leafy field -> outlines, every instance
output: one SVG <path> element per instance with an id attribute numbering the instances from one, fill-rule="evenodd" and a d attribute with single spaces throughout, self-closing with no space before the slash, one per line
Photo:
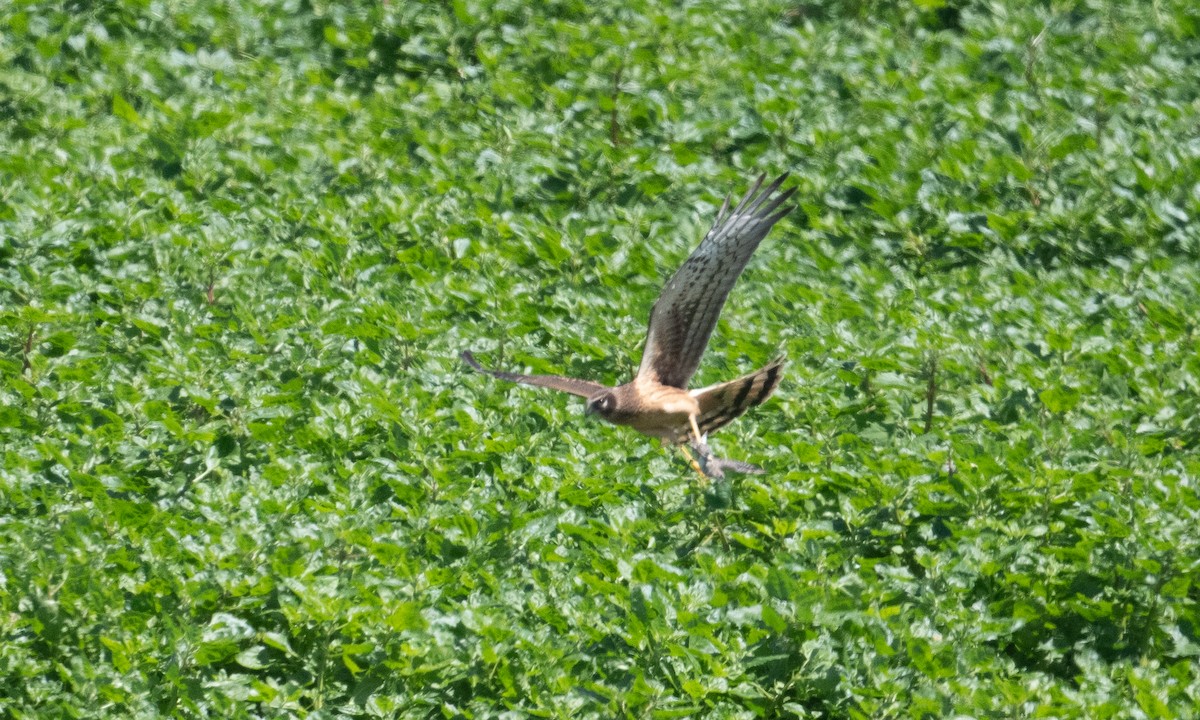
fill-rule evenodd
<path id="1" fill-rule="evenodd" d="M 774 2 L 516 2 L 16 2 L 0 5 L 0 712 L 5 717 L 769 718 L 1184 718 L 1200 714 L 1200 8 L 1193 2 Z M 702 485 L 678 454 L 630 431 L 585 420 L 579 400 L 472 374 L 457 358 L 468 347 L 493 367 L 623 382 L 637 365 L 646 316 L 661 284 L 701 238 L 725 193 L 788 170 L 801 206 L 768 237 L 735 290 L 695 382 L 716 382 L 788 353 L 788 374 L 775 397 L 712 439 L 719 454 L 762 465 L 768 473 Z"/>

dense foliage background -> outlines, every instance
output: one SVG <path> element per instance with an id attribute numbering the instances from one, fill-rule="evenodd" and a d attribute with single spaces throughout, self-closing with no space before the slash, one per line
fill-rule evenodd
<path id="1" fill-rule="evenodd" d="M 148 0 L 52 3 L 0 3 L 0 712 L 5 717 L 948 717 L 1194 717 L 1200 704 L 1200 226 L 1200 7 L 1192 1 L 864 2 L 385 1 L 371 3 Z M 704 486 L 677 455 L 629 431 L 584 421 L 578 400 L 471 375 L 456 357 L 468 346 L 493 366 L 623 381 L 637 364 L 646 315 L 661 283 L 701 238 L 724 194 L 788 169 L 802 206 L 767 239 L 734 292 L 697 381 L 714 382 L 788 353 L 789 373 L 776 397 L 714 439 L 721 454 L 764 465 L 768 474 Z"/>

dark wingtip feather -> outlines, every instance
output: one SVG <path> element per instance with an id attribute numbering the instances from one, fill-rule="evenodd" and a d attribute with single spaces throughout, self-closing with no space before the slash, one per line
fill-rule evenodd
<path id="1" fill-rule="evenodd" d="M 759 175 L 755 182 L 742 198 L 734 209 L 733 214 L 738 215 L 743 214 L 746 210 L 748 204 L 755 196 L 765 180 L 766 174 L 764 173 Z"/>
<path id="2" fill-rule="evenodd" d="M 798 188 L 792 187 L 777 197 L 757 212 L 757 217 L 767 217 L 794 194 Z"/>
<path id="3" fill-rule="evenodd" d="M 742 214 L 757 213 L 760 218 L 767 214 L 781 203 L 794 192 L 796 188 L 791 188 L 782 195 L 769 203 L 769 209 L 764 211 L 758 210 L 782 185 L 790 177 L 790 172 L 784 172 L 759 194 L 758 190 L 765 178 L 765 174 L 759 178 L 750 194 L 740 203 L 737 212 Z"/>
<path id="4" fill-rule="evenodd" d="M 793 205 L 792 206 L 788 206 L 778 211 L 764 220 L 768 226 L 772 226 L 795 209 L 797 207 Z"/>
<path id="5" fill-rule="evenodd" d="M 719 224 L 724 220 L 727 215 L 730 206 L 731 194 L 727 193 L 725 197 L 722 205 L 718 213 L 716 223 Z"/>

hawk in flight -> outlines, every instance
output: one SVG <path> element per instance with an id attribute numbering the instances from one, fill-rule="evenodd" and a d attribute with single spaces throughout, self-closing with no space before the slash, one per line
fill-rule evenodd
<path id="1" fill-rule="evenodd" d="M 762 472 L 753 465 L 714 457 L 705 442 L 706 436 L 767 399 L 777 387 L 785 363 L 782 357 L 743 377 L 690 391 L 687 384 L 696 371 L 729 292 L 766 234 L 795 206 L 783 206 L 797 188 L 776 194 L 787 177 L 786 173 L 761 191 L 763 175 L 732 210 L 727 195 L 714 224 L 698 247 L 670 279 L 652 308 L 643 355 L 637 373 L 631 381 L 613 388 L 588 380 L 559 376 L 518 374 L 485 369 L 468 350 L 462 353 L 462 359 L 474 369 L 504 380 L 550 388 L 586 398 L 586 414 L 595 414 L 612 423 L 627 426 L 670 444 L 691 445 L 701 457 L 699 463 L 689 456 L 698 471 L 717 478 L 727 469 L 743 472 Z"/>

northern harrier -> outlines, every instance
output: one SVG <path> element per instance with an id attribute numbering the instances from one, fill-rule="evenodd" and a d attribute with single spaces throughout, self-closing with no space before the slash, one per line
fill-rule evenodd
<path id="1" fill-rule="evenodd" d="M 738 379 L 688 391 L 687 385 L 697 368 L 727 296 L 757 247 L 774 225 L 795 207 L 781 207 L 795 191 L 794 187 L 772 198 L 787 177 L 785 173 L 759 194 L 765 176 L 760 178 L 731 212 L 727 195 L 714 224 L 696 249 L 666 285 L 652 308 L 644 352 L 636 375 L 630 382 L 611 388 L 597 382 L 561 376 L 528 375 L 488 370 L 480 365 L 469 350 L 462 353 L 463 360 L 476 370 L 509 381 L 550 388 L 586 398 L 586 414 L 595 414 L 612 423 L 627 426 L 668 443 L 682 445 L 689 442 L 699 452 L 703 464 L 696 469 L 719 478 L 725 469 L 747 472 L 762 472 L 753 465 L 714 457 L 705 442 L 705 437 L 771 396 L 781 377 L 784 361 L 782 356 L 764 367 Z"/>

